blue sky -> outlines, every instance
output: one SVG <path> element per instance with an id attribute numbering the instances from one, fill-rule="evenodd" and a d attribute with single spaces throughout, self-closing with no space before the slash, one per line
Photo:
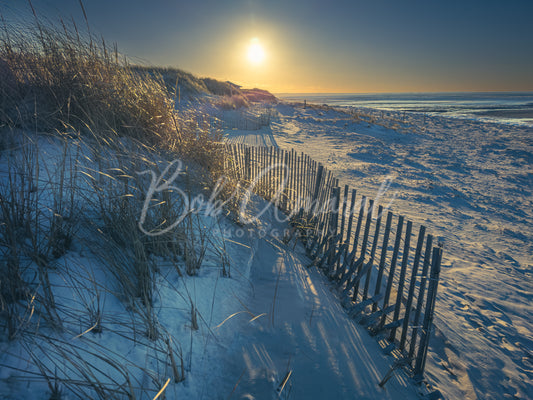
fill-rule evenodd
<path id="1" fill-rule="evenodd" d="M 533 13 L 533 0 L 448 0 L 444 1 L 394 0 L 338 1 L 298 0 L 191 0 L 187 1 L 175 0 L 85 0 L 84 4 L 92 29 L 111 43 L 116 42 L 120 51 L 138 63 L 179 67 L 199 75 L 231 80 L 246 86 L 259 86 L 275 92 L 384 92 L 533 90 L 533 31 L 531 20 Z M 39 14 L 55 20 L 60 16 L 81 21 L 82 15 L 78 0 L 31 0 Z M 0 12 L 8 18 L 12 15 L 22 16 L 29 11 L 27 0 L 0 0 Z M 259 38 L 267 56 L 261 65 L 251 65 L 246 59 L 246 48 L 252 38 Z"/>

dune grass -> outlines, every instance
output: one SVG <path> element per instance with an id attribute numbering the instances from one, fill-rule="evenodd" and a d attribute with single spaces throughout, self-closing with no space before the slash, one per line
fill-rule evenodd
<path id="1" fill-rule="evenodd" d="M 11 24 L 3 19 L 0 31 L 0 126 L 21 128 L 27 131 L 60 131 L 71 130 L 94 136 L 104 144 L 109 144 L 111 138 L 122 137 L 133 138 L 146 145 L 169 150 L 183 157 L 191 156 L 198 162 L 203 161 L 198 154 L 205 154 L 212 168 L 216 152 L 212 145 L 220 139 L 219 134 L 199 128 L 198 117 L 189 113 L 179 114 L 175 111 L 175 93 L 169 90 L 160 69 L 149 72 L 129 64 L 118 52 L 117 46 L 110 46 L 102 39 L 97 41 L 90 33 L 82 34 L 76 25 L 68 25 L 61 21 L 56 25 L 40 21 L 36 14 L 34 24 Z"/>
<path id="2" fill-rule="evenodd" d="M 186 374 L 181 346 L 157 319 L 154 300 L 158 295 L 157 281 L 162 279 L 157 262 L 163 260 L 180 276 L 197 275 L 207 253 L 211 252 L 221 259 L 221 276 L 229 275 L 228 259 L 219 238 L 214 238 L 199 217 L 187 211 L 180 187 L 190 197 L 213 186 L 223 173 L 225 156 L 220 150 L 220 132 L 212 128 L 206 117 L 192 110 L 175 111 L 175 96 L 160 73 L 141 71 L 123 59 L 116 48 L 62 21 L 55 26 L 41 20 L 35 15 L 33 24 L 14 24 L 2 18 L 0 32 L 0 302 L 0 343 L 10 343 L 21 352 L 10 356 L 28 363 L 26 379 L 45 383 L 51 398 L 58 399 L 71 395 L 81 398 L 121 398 L 152 397 L 164 387 L 166 371 L 170 371 L 175 383 L 182 382 Z M 124 342 L 146 347 L 157 370 L 134 364 L 115 354 L 93 336 L 103 332 L 122 337 Z M 148 203 L 144 224 L 147 234 L 139 229 L 139 219 L 145 206 L 145 197 L 155 176 L 166 182 L 174 176 L 167 170 L 176 159 L 184 160 L 185 166 L 168 187 L 155 193 Z M 68 255 L 86 249 L 98 266 L 77 265 Z M 105 299 L 118 299 L 130 321 L 119 315 L 111 315 Z M 196 306 L 191 299 L 189 307 L 192 330 L 199 327 Z M 166 229 L 183 214 L 187 217 L 173 229 Z"/>

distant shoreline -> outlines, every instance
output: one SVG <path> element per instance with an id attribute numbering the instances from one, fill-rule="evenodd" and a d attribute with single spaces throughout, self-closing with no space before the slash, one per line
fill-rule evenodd
<path id="1" fill-rule="evenodd" d="M 328 105 L 334 107 L 348 107 L 376 109 L 386 112 L 412 112 L 461 119 L 476 119 L 487 122 L 497 122 L 508 125 L 519 125 L 533 127 L 533 92 L 448 92 L 446 93 L 402 93 L 368 94 L 280 94 L 275 95 L 282 100 L 292 102 L 306 102 L 310 104 Z"/>
<path id="2" fill-rule="evenodd" d="M 476 113 L 477 115 L 484 116 L 491 116 L 503 118 L 508 118 L 529 119 L 533 119 L 533 109 L 525 109 L 523 110 L 488 110 Z"/>

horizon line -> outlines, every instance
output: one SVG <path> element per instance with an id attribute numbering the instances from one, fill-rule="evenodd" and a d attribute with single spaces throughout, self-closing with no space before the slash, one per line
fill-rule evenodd
<path id="1" fill-rule="evenodd" d="M 364 92 L 316 92 L 278 92 L 272 91 L 271 93 L 275 95 L 363 95 L 386 94 L 448 94 L 475 93 L 480 94 L 503 93 L 512 93 L 517 94 L 521 93 L 526 94 L 533 94 L 533 89 L 529 90 L 467 90 L 435 91 L 386 91 Z"/>

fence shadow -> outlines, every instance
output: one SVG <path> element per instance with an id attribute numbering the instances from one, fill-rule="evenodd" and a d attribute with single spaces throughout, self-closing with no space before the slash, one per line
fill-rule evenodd
<path id="1" fill-rule="evenodd" d="M 223 148 L 227 154 L 225 167 L 227 176 L 243 184 L 255 193 L 272 202 L 286 214 L 291 226 L 291 237 L 284 238 L 287 242 L 298 239 L 302 242 L 314 266 L 322 270 L 338 289 L 341 302 L 347 313 L 372 334 L 384 341 L 385 351 L 395 356 L 395 363 L 379 385 L 384 386 L 396 367 L 406 369 L 416 381 L 422 382 L 433 319 L 442 257 L 442 247 L 434 245 L 433 235 L 426 233 L 426 226 L 413 227 L 413 223 L 401 215 L 396 215 L 372 199 L 357 195 L 357 190 L 345 185 L 341 188 L 338 179 L 328 170 L 305 154 L 273 147 L 251 147 L 241 144 L 226 143 Z"/>

